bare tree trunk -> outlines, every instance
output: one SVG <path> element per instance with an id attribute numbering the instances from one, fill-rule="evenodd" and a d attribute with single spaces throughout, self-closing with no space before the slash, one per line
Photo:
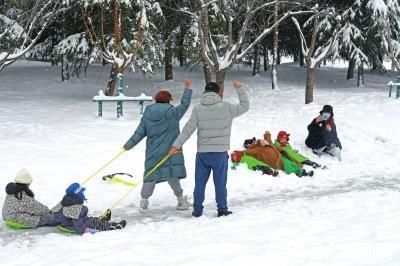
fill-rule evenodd
<path id="1" fill-rule="evenodd" d="M 299 60 L 299 56 L 298 52 L 295 52 L 293 55 L 293 63 L 297 63 Z"/>
<path id="2" fill-rule="evenodd" d="M 280 65 L 281 63 L 281 51 L 279 47 L 279 46 L 278 44 L 277 57 L 277 65 Z"/>
<path id="3" fill-rule="evenodd" d="M 119 0 L 115 0 L 112 2 L 113 12 L 113 23 L 114 29 L 113 27 L 114 35 L 114 48 L 117 53 L 118 58 L 122 51 L 122 36 L 121 13 L 121 8 Z M 124 71 L 123 67 L 119 67 L 116 63 L 112 64 L 112 65 L 106 91 L 105 90 L 105 95 L 108 96 L 114 96 L 117 75 L 124 72 Z"/>
<path id="4" fill-rule="evenodd" d="M 186 61 L 184 45 L 184 33 L 181 28 L 180 32 L 179 49 L 178 54 L 180 65 L 180 67 L 184 67 L 182 66 L 186 65 Z"/>
<path id="5" fill-rule="evenodd" d="M 62 82 L 67 81 L 69 82 L 70 74 L 70 67 L 68 59 L 63 55 L 61 57 L 61 72 Z"/>
<path id="6" fill-rule="evenodd" d="M 165 50 L 165 80 L 173 80 L 173 74 L 172 57 L 172 50 L 170 47 L 166 47 Z"/>
<path id="7" fill-rule="evenodd" d="M 108 82 L 106 92 L 105 90 L 105 95 L 108 96 L 113 96 L 114 94 L 116 82 L 116 80 L 118 73 L 117 66 L 113 64 L 111 68 L 111 69 Z"/>
<path id="8" fill-rule="evenodd" d="M 361 63 L 358 67 L 358 77 L 357 86 L 360 87 L 364 87 L 365 83 L 364 85 L 364 64 L 362 61 Z"/>
<path id="9" fill-rule="evenodd" d="M 276 26 L 273 30 L 273 58 L 271 70 L 272 89 L 278 89 L 277 78 L 277 74 L 276 67 L 278 59 L 278 49 L 279 31 L 278 26 Z M 277 0 L 275 4 L 274 13 L 274 24 L 276 24 L 278 20 L 279 5 L 279 1 Z"/>
<path id="10" fill-rule="evenodd" d="M 114 41 L 115 51 L 116 49 L 117 53 L 120 53 L 122 49 L 121 45 L 122 39 L 122 34 L 121 15 L 121 9 L 120 5 L 119 0 L 115 0 L 113 1 L 114 23 Z"/>
<path id="11" fill-rule="evenodd" d="M 305 60 L 304 55 L 302 51 L 300 51 L 299 55 L 299 59 L 300 63 L 299 61 L 300 67 L 304 67 L 305 65 Z"/>
<path id="12" fill-rule="evenodd" d="M 353 79 L 354 77 L 354 73 L 356 62 L 354 59 L 350 59 L 349 62 L 347 74 L 347 79 L 350 80 L 348 79 Z"/>
<path id="13" fill-rule="evenodd" d="M 221 95 L 223 95 L 224 89 L 224 82 L 226 70 L 224 69 L 222 70 L 221 70 L 217 72 L 216 73 L 216 81 L 219 86 L 221 91 Z"/>
<path id="14" fill-rule="evenodd" d="M 264 67 L 264 68 L 265 73 L 269 68 L 269 57 L 268 52 L 267 45 L 265 42 L 263 45 L 263 51 Z"/>
<path id="15" fill-rule="evenodd" d="M 317 69 L 308 67 L 307 70 L 306 90 L 305 93 L 305 104 L 307 104 L 313 102 L 313 91 L 314 87 L 315 75 L 316 70 Z"/>
<path id="16" fill-rule="evenodd" d="M 260 70 L 260 62 L 259 49 L 259 45 L 256 45 L 254 49 L 254 55 L 253 70 L 252 75 L 254 76 L 258 74 L 259 74 Z"/>

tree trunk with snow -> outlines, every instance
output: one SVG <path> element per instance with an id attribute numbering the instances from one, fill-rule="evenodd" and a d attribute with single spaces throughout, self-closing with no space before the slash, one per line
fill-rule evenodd
<path id="1" fill-rule="evenodd" d="M 297 63 L 299 60 L 299 55 L 296 51 L 293 55 L 293 63 Z"/>
<path id="2" fill-rule="evenodd" d="M 207 84 L 209 83 L 212 82 L 212 78 L 210 69 L 207 65 L 203 65 L 203 71 L 206 85 Z"/>
<path id="3" fill-rule="evenodd" d="M 299 63 L 300 67 L 304 67 L 305 65 L 305 60 L 304 55 L 300 50 L 299 59 Z"/>
<path id="4" fill-rule="evenodd" d="M 219 86 L 221 91 L 222 96 L 223 95 L 224 89 L 224 83 L 226 71 L 224 68 L 223 70 L 221 70 L 217 72 L 216 73 L 216 82 Z"/>
<path id="5" fill-rule="evenodd" d="M 313 102 L 313 91 L 314 87 L 315 75 L 316 70 L 321 64 L 329 55 L 337 44 L 337 38 L 340 26 L 340 19 L 338 20 L 334 31 L 331 37 L 327 41 L 325 45 L 317 48 L 317 40 L 319 28 L 319 15 L 318 13 L 313 16 L 313 28 L 310 41 L 308 47 L 306 39 L 297 20 L 293 17 L 292 19 L 300 35 L 302 53 L 306 56 L 307 72 L 306 80 L 305 103 L 307 104 Z"/>
<path id="6" fill-rule="evenodd" d="M 259 49 L 259 45 L 256 45 L 254 49 L 253 64 L 253 70 L 252 75 L 255 76 L 255 75 L 259 74 L 260 70 L 260 60 Z"/>
<path id="7" fill-rule="evenodd" d="M 354 73 L 356 62 L 354 59 L 350 59 L 349 61 L 347 75 L 347 79 L 350 80 L 348 79 L 353 79 L 354 77 Z"/>
<path id="8" fill-rule="evenodd" d="M 66 57 L 64 56 L 65 55 L 61 56 L 61 74 L 62 82 L 67 81 L 69 81 L 70 74 L 69 73 L 69 63 Z"/>
<path id="9" fill-rule="evenodd" d="M 362 61 L 358 67 L 358 73 L 357 86 L 360 87 L 364 87 L 365 83 L 364 85 L 364 64 Z"/>
<path id="10" fill-rule="evenodd" d="M 307 68 L 306 84 L 305 99 L 305 104 L 307 104 L 313 102 L 313 93 L 314 87 L 315 75 L 316 69 L 314 68 Z"/>
<path id="11" fill-rule="evenodd" d="M 112 64 L 108 81 L 107 86 L 105 93 L 106 96 L 113 96 L 114 94 L 116 83 L 118 73 L 118 69 L 117 65 L 113 64 Z"/>
<path id="12" fill-rule="evenodd" d="M 271 73 L 272 89 L 278 89 L 278 83 L 276 66 L 278 61 L 278 49 L 279 31 L 278 26 L 276 26 L 273 30 L 273 57 L 271 69 Z M 275 25 L 278 20 L 279 4 L 279 1 L 277 0 L 275 4 L 274 11 L 274 23 Z"/>
<path id="13" fill-rule="evenodd" d="M 172 50 L 170 47 L 166 47 L 165 50 L 164 63 L 165 61 L 165 80 L 173 80 L 173 73 L 172 56 Z"/>
<path id="14" fill-rule="evenodd" d="M 134 43 L 127 50 L 122 43 L 123 38 L 122 23 L 122 12 L 120 0 L 111 1 L 113 16 L 112 23 L 105 23 L 104 5 L 100 4 L 100 35 L 98 35 L 94 29 L 93 20 L 88 15 L 84 9 L 82 9 L 82 15 L 84 24 L 86 31 L 90 37 L 92 43 L 100 52 L 104 60 L 112 66 L 107 84 L 107 88 L 105 94 L 106 96 L 110 96 L 114 95 L 117 75 L 124 72 L 127 67 L 131 66 L 139 52 L 144 37 L 144 33 L 148 25 L 145 6 L 141 6 L 139 14 L 136 20 L 137 26 L 135 33 L 130 43 Z M 106 35 L 104 31 L 104 25 L 108 24 L 112 24 L 113 44 L 112 49 L 106 41 Z"/>
<path id="15" fill-rule="evenodd" d="M 262 9 L 266 8 L 275 4 L 273 1 L 269 2 L 250 0 L 245 2 L 245 8 L 246 12 L 243 15 L 243 7 L 240 8 L 240 14 L 235 12 L 237 6 L 233 1 L 221 0 L 217 1 L 213 0 L 198 0 L 197 3 L 200 9 L 195 12 L 189 13 L 197 19 L 198 38 L 198 42 L 202 58 L 216 75 L 218 84 L 219 82 L 222 90 L 225 74 L 225 72 L 232 68 L 236 63 L 241 61 L 251 51 L 269 34 L 283 21 L 292 16 L 313 12 L 314 11 L 292 11 L 284 13 L 276 17 L 276 22 L 268 28 L 263 29 L 255 39 L 244 47 L 246 35 L 249 31 L 249 26 L 257 13 Z M 215 34 L 211 29 L 209 19 L 213 19 L 213 16 L 210 16 L 208 11 L 212 6 L 217 4 L 220 6 L 218 10 L 226 23 L 220 23 L 223 27 L 223 33 L 218 38 L 223 37 L 228 42 L 215 42 L 214 38 Z M 240 18 L 240 24 L 233 24 L 236 18 Z M 234 29 L 233 25 L 241 25 L 238 30 Z M 295 4 L 299 2 L 292 2 Z"/>
<path id="16" fill-rule="evenodd" d="M 263 45 L 263 50 L 264 70 L 265 72 L 269 70 L 269 57 L 267 45 L 265 42 Z"/>

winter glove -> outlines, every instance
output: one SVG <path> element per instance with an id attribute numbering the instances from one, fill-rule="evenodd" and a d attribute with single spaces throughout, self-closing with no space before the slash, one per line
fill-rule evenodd
<path id="1" fill-rule="evenodd" d="M 92 229 L 87 227 L 86 229 L 85 227 L 84 234 L 88 233 L 93 234 L 94 234 L 98 231 L 94 229 Z"/>

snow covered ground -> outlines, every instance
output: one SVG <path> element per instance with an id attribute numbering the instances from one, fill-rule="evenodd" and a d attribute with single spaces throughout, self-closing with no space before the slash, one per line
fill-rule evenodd
<path id="1" fill-rule="evenodd" d="M 234 121 L 231 150 L 240 149 L 244 139 L 255 136 L 260 137 L 266 129 L 275 137 L 279 129 L 291 132 L 291 143 L 314 160 L 327 165 L 329 169 L 317 170 L 313 178 L 299 178 L 281 173 L 278 178 L 252 173 L 243 167 L 229 171 L 228 191 L 229 205 L 234 214 L 223 218 L 216 217 L 213 185 L 211 179 L 207 188 L 204 217 L 196 219 L 191 217 L 191 211 L 178 212 L 174 209 L 176 201 L 167 184 L 159 184 L 150 202 L 150 211 L 144 215 L 137 211 L 140 197 L 138 188 L 112 212 L 115 220 L 126 219 L 128 224 L 124 230 L 97 233 L 93 235 L 71 236 L 60 233 L 54 228 L 42 228 L 35 230 L 13 231 L 0 225 L 0 264 L 5 265 L 77 265 L 244 265 L 400 265 L 400 259 L 400 137 L 400 99 L 388 98 L 386 84 L 395 78 L 393 73 L 382 76 L 366 72 L 366 88 L 355 88 L 355 80 L 345 81 L 346 68 L 323 67 L 318 71 L 314 104 L 304 105 L 304 86 L 305 70 L 287 63 L 279 67 L 280 91 L 271 91 L 269 72 L 252 78 L 248 70 L 235 69 L 227 76 L 225 100 L 237 101 L 232 84 L 233 79 L 241 80 L 250 95 L 251 111 Z M 125 106 L 125 118 L 116 120 L 115 104 L 105 104 L 102 119 L 97 118 L 97 105 L 90 100 L 104 87 L 109 69 L 98 66 L 89 67 L 88 78 L 61 84 L 58 68 L 53 68 L 44 63 L 16 63 L 0 73 L 0 187 L 4 188 L 20 168 L 26 167 L 35 178 L 31 187 L 39 200 L 51 207 L 59 201 L 70 183 L 83 180 L 114 155 L 130 136 L 139 123 L 139 105 L 130 103 Z M 145 141 L 127 153 L 87 184 L 87 205 L 93 215 L 103 214 L 129 187 L 106 184 L 99 178 L 107 173 L 126 172 L 138 177 L 142 175 Z M 317 158 L 305 146 L 306 126 L 318 113 L 324 104 L 333 104 L 339 136 L 344 147 L 342 163 L 330 157 Z M 177 104 L 183 91 L 182 80 L 189 72 L 176 68 L 174 82 L 164 82 L 160 73 L 150 80 L 144 80 L 141 74 L 128 73 L 126 96 L 151 95 L 159 88 L 170 88 Z M 188 176 L 182 183 L 186 193 L 191 197 L 194 184 L 194 161 L 197 137 L 193 136 L 184 147 Z M 194 96 L 193 103 L 197 104 L 204 86 L 201 70 L 189 73 L 193 81 Z M 181 123 L 186 123 L 191 111 L 191 107 Z M 5 199 L 4 190 L 0 195 L 0 203 Z"/>

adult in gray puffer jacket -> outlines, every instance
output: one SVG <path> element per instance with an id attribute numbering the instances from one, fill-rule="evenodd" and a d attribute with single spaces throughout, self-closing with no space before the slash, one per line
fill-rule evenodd
<path id="1" fill-rule="evenodd" d="M 6 191 L 7 195 L 2 210 L 3 221 L 10 221 L 24 225 L 28 228 L 34 228 L 40 226 L 53 226 L 57 225 L 53 216 L 50 212 L 48 207 L 34 199 L 34 192 L 28 188 L 32 181 L 32 178 L 26 169 L 21 169 L 15 178 L 15 183 L 11 182 L 6 186 Z"/>
<path id="2" fill-rule="evenodd" d="M 196 130 L 198 129 L 195 181 L 193 211 L 192 215 L 198 217 L 202 215 L 205 190 L 206 186 L 211 170 L 213 171 L 213 175 L 218 212 L 218 216 L 227 216 L 233 212 L 228 211 L 226 183 L 227 183 L 228 156 L 227 152 L 230 147 L 230 140 L 232 121 L 235 118 L 243 114 L 249 110 L 249 101 L 246 93 L 239 82 L 235 82 L 234 86 L 237 90 L 240 103 L 234 104 L 223 102 L 221 96 L 221 91 L 217 83 L 211 81 L 206 87 L 201 99 L 201 104 L 195 106 L 191 116 L 178 138 L 174 142 L 170 152 L 175 154 Z"/>

